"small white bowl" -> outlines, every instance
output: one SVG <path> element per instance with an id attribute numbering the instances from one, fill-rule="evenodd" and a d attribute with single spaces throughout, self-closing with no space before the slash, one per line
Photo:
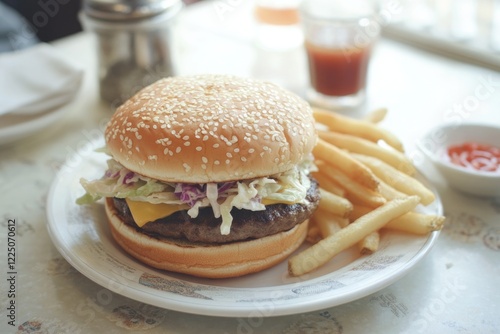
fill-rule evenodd
<path id="1" fill-rule="evenodd" d="M 447 153 L 447 148 L 452 145 L 458 145 L 468 142 L 472 142 L 491 145 L 500 148 L 500 127 L 482 124 L 464 123 L 460 124 L 444 124 L 431 130 L 420 140 L 417 143 L 418 148 L 431 160 L 450 186 L 460 191 L 473 195 L 489 197 L 500 197 L 500 172 L 482 172 L 464 168 L 456 165 L 449 161 Z"/>

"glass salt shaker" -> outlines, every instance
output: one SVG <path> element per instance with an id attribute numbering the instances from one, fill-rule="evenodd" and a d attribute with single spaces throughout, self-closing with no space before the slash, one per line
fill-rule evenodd
<path id="1" fill-rule="evenodd" d="M 171 27 L 175 18 L 183 6 L 182 0 L 84 0 L 82 22 L 85 28 L 96 33 L 97 39 L 99 89 L 101 98 L 110 104 L 113 109 L 121 104 L 142 88 L 162 78 L 174 75 L 171 47 Z"/>

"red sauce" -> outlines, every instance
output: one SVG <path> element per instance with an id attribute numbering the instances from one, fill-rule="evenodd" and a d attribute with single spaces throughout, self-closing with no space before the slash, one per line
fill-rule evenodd
<path id="1" fill-rule="evenodd" d="M 471 142 L 467 142 L 463 144 L 450 146 L 447 151 L 450 161 L 455 164 L 466 168 L 479 171 L 496 172 L 500 172 L 500 148 L 495 147 L 490 145 Z"/>
<path id="2" fill-rule="evenodd" d="M 306 49 L 308 56 L 311 84 L 316 91 L 322 94 L 330 96 L 345 96 L 355 94 L 360 90 L 366 86 L 366 75 L 370 56 L 371 48 L 355 48 L 347 50 L 339 49 L 330 49 L 317 46 L 306 42 Z"/>

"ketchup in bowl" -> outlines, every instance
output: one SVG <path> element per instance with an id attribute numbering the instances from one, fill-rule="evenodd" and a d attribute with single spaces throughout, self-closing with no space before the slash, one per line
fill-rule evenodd
<path id="1" fill-rule="evenodd" d="M 449 146 L 447 152 L 451 162 L 456 165 L 469 169 L 477 171 L 492 172 L 500 172 L 500 148 L 490 145 L 471 142 L 466 142 L 462 144 Z"/>

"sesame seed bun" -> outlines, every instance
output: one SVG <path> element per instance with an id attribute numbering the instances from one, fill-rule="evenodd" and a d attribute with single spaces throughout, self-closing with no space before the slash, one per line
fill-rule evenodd
<path id="1" fill-rule="evenodd" d="M 155 238 L 141 232 L 123 222 L 120 218 L 113 204 L 112 199 L 107 198 L 105 204 L 106 213 L 113 238 L 125 251 L 138 260 L 155 268 L 197 276 L 209 278 L 224 278 L 240 276 L 261 271 L 277 264 L 285 259 L 303 243 L 307 233 L 308 219 L 289 230 L 262 238 L 246 241 L 221 244 L 198 244 L 182 240 L 166 238 Z"/>
<path id="2" fill-rule="evenodd" d="M 160 80 L 142 90 L 118 108 L 104 132 L 108 150 L 115 159 L 127 168 L 146 176 L 163 181 L 199 183 L 220 182 L 268 176 L 286 171 L 302 161 L 309 155 L 316 141 L 316 134 L 312 112 L 308 103 L 297 96 L 271 83 L 223 75 L 200 75 L 196 76 L 173 77 Z"/>

